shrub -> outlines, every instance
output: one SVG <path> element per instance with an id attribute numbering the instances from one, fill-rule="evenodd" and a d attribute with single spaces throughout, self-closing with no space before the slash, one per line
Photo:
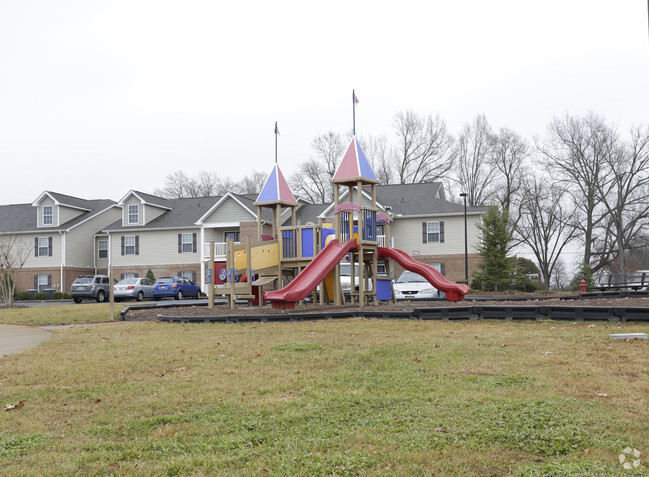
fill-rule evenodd
<path id="1" fill-rule="evenodd" d="M 36 300 L 45 300 L 46 298 L 46 297 L 45 293 L 40 292 L 36 292 L 38 293 L 35 293 L 34 298 Z"/>
<path id="2" fill-rule="evenodd" d="M 32 299 L 30 293 L 26 292 L 15 292 L 14 296 L 14 300 L 23 301 Z"/>

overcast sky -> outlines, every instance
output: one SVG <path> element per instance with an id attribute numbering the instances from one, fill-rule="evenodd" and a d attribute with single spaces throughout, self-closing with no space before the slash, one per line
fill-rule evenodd
<path id="1" fill-rule="evenodd" d="M 351 91 L 355 88 L 358 99 L 356 122 L 358 134 L 393 137 L 392 118 L 397 111 L 412 110 L 421 115 L 441 114 L 453 133 L 482 112 L 494 128 L 509 127 L 529 138 L 542 134 L 553 116 L 582 115 L 592 110 L 625 131 L 633 124 L 649 124 L 649 39 L 646 0 L 547 0 L 543 2 L 508 0 L 294 1 L 120 0 L 0 0 L 0 204 L 32 202 L 45 189 L 85 198 L 119 199 L 130 189 L 153 192 L 170 172 L 182 169 L 192 176 L 202 169 L 237 179 L 255 170 L 270 173 L 274 163 L 274 122 L 279 124 L 279 163 L 286 177 L 314 153 L 309 145 L 316 134 L 348 131 L 352 127 Z"/>

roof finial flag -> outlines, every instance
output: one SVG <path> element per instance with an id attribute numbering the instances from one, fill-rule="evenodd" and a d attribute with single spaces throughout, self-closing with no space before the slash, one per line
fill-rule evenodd
<path id="1" fill-rule="evenodd" d="M 275 124 L 275 128 L 274 133 L 276 137 L 275 138 L 275 161 L 277 165 L 277 138 L 280 133 L 279 132 L 277 122 L 276 120 Z"/>
<path id="2" fill-rule="evenodd" d="M 355 92 L 353 89 L 353 134 L 355 137 L 355 107 L 358 102 L 359 102 L 358 99 L 355 94 Z"/>

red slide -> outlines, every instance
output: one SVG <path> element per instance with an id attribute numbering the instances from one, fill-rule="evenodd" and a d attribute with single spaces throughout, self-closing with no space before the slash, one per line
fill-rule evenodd
<path id="1" fill-rule="evenodd" d="M 279 290 L 264 292 L 264 300 L 270 300 L 273 308 L 294 308 L 297 301 L 301 300 L 311 293 L 324 278 L 347 253 L 358 248 L 357 240 L 354 238 L 348 241 L 344 244 L 340 244 L 339 240 L 332 240 L 287 286 Z"/>
<path id="2" fill-rule="evenodd" d="M 428 280 L 432 285 L 446 294 L 447 301 L 462 301 L 464 297 L 469 291 L 469 287 L 464 284 L 458 284 L 448 280 L 438 271 L 429 265 L 420 262 L 414 259 L 402 250 L 393 248 L 378 247 L 378 258 L 388 258 L 393 259 L 406 269 L 419 274 Z"/>

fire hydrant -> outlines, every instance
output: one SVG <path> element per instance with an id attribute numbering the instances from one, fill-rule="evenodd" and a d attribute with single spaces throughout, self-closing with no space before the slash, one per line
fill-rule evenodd
<path id="1" fill-rule="evenodd" d="M 587 288 L 587 284 L 585 280 L 586 279 L 582 279 L 579 285 L 580 289 L 581 289 L 581 293 L 586 293 Z"/>

